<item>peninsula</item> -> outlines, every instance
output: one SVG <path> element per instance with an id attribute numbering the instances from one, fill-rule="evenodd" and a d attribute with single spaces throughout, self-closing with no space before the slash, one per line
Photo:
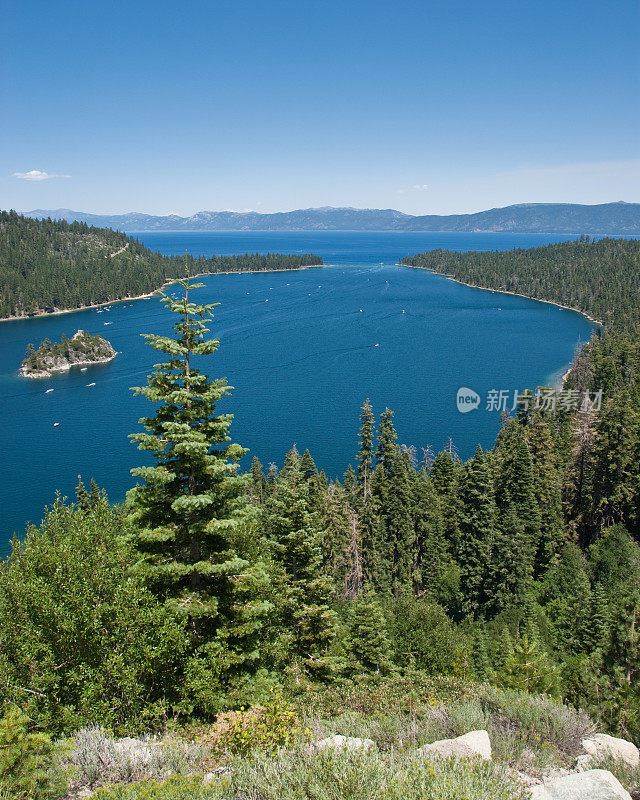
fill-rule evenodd
<path id="1" fill-rule="evenodd" d="M 27 357 L 23 360 L 20 372 L 24 377 L 37 378 L 49 377 L 53 372 L 65 371 L 74 366 L 85 366 L 112 361 L 118 353 L 107 340 L 97 335 L 92 335 L 83 330 L 78 330 L 71 339 L 64 335 L 60 343 L 52 343 L 46 338 L 37 350 L 30 343 L 27 348 Z"/>

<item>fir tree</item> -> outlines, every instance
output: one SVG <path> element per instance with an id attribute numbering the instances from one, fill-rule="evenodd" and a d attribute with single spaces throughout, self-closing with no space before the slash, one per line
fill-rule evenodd
<path id="1" fill-rule="evenodd" d="M 357 458 L 357 476 L 358 482 L 363 486 L 363 494 L 366 498 L 370 491 L 370 477 L 373 470 L 374 458 L 374 451 L 373 440 L 375 429 L 374 417 L 372 407 L 367 397 L 362 407 L 360 418 L 361 425 L 359 435 L 360 446 Z"/>
<path id="2" fill-rule="evenodd" d="M 332 670 L 332 659 L 326 654 L 335 634 L 335 612 L 331 609 L 332 585 L 330 578 L 323 572 L 322 536 L 316 515 L 308 511 L 309 495 L 308 485 L 302 478 L 299 455 L 292 453 L 289 461 L 287 477 L 279 480 L 277 492 L 268 498 L 263 507 L 262 524 L 275 563 L 279 568 L 279 575 L 275 578 L 276 586 L 275 602 L 278 607 L 281 632 L 281 651 L 283 657 L 296 659 L 312 674 L 323 676 Z"/>
<path id="3" fill-rule="evenodd" d="M 485 455 L 479 446 L 476 453 L 466 466 L 460 489 L 461 511 L 459 552 L 461 609 L 466 614 L 478 615 L 484 605 L 489 564 L 496 520 L 496 513 L 491 472 Z"/>
<path id="4" fill-rule="evenodd" d="M 381 414 L 377 437 L 377 446 L 375 456 L 379 466 L 386 470 L 390 468 L 397 451 L 397 434 L 393 422 L 394 412 L 388 408 Z"/>
<path id="5" fill-rule="evenodd" d="M 258 503 L 262 503 L 267 486 L 267 481 L 260 461 L 255 455 L 252 460 L 250 471 L 251 477 L 251 487 L 252 498 Z"/>
<path id="6" fill-rule="evenodd" d="M 347 648 L 350 655 L 350 668 L 357 671 L 374 672 L 386 672 L 390 669 L 392 656 L 390 643 L 387 635 L 385 617 L 371 588 L 367 588 L 361 597 L 352 603 L 347 624 Z"/>
<path id="7" fill-rule="evenodd" d="M 149 377 L 147 386 L 134 388 L 156 406 L 155 416 L 140 419 L 147 432 L 130 436 L 140 448 L 154 454 L 157 466 L 132 469 L 134 475 L 145 480 L 128 493 L 129 516 L 136 532 L 135 544 L 141 556 L 138 567 L 152 591 L 187 621 L 201 661 L 197 669 L 212 669 L 219 675 L 257 659 L 256 641 L 268 606 L 258 600 L 267 578 L 260 562 L 251 563 L 235 551 L 235 539 L 245 511 L 244 480 L 237 475 L 237 462 L 246 451 L 238 445 L 228 444 L 231 415 L 216 415 L 216 404 L 231 390 L 224 379 L 211 380 L 194 366 L 194 357 L 212 356 L 220 342 L 205 338 L 214 304 L 198 305 L 190 301 L 190 292 L 203 284 L 191 284 L 188 279 L 180 282 L 185 295 L 178 299 L 164 294 L 163 302 L 178 318 L 173 327 L 176 337 L 144 334 L 150 346 L 169 357 Z"/>

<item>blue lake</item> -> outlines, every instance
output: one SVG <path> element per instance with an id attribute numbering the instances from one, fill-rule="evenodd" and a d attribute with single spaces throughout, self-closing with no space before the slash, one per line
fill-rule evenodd
<path id="1" fill-rule="evenodd" d="M 236 414 L 231 435 L 265 463 L 280 463 L 291 444 L 310 449 L 318 465 L 331 476 L 340 475 L 356 455 L 359 408 L 368 396 L 377 415 L 387 406 L 395 411 L 400 443 L 438 450 L 451 436 L 462 457 L 470 457 L 478 443 L 491 446 L 499 426 L 499 414 L 485 410 L 483 402 L 473 413 L 461 414 L 456 409 L 456 389 L 469 386 L 484 398 L 490 389 L 520 390 L 556 382 L 572 358 L 577 344 L 589 339 L 593 326 L 579 314 L 523 298 L 470 288 L 425 271 L 393 266 L 400 256 L 441 247 L 465 250 L 507 249 L 532 246 L 576 237 L 504 234 L 357 233 L 341 232 L 281 233 L 135 233 L 150 248 L 166 253 L 314 252 L 332 266 L 291 272 L 208 276 L 202 279 L 206 286 L 198 292 L 200 302 L 220 302 L 211 331 L 222 343 L 206 369 L 213 377 L 226 376 L 235 389 L 220 409 Z M 143 383 L 158 358 L 139 333 L 170 331 L 171 318 L 157 298 L 113 304 L 110 311 L 99 313 L 95 310 L 0 324 L 0 407 L 4 432 L 4 466 L 0 490 L 0 551 L 14 532 L 22 533 L 27 521 L 38 522 L 58 491 L 70 497 L 80 474 L 87 483 L 93 476 L 115 502 L 121 500 L 133 481 L 128 469 L 147 460 L 127 439 L 150 404 L 132 396 L 129 387 Z M 29 381 L 16 374 L 27 344 L 73 334 L 79 327 L 108 338 L 120 354 L 112 363 Z"/>

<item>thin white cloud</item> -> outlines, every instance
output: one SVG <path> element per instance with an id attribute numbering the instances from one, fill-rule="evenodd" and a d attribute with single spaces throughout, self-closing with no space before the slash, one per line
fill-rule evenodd
<path id="1" fill-rule="evenodd" d="M 410 186 L 402 188 L 396 190 L 396 193 L 400 194 L 404 194 L 408 192 L 425 190 L 429 188 L 427 184 L 415 184 Z"/>
<path id="2" fill-rule="evenodd" d="M 46 171 L 36 170 L 32 170 L 25 172 L 17 172 L 13 173 L 14 178 L 30 181 L 40 181 L 58 178 L 69 178 L 72 176 L 65 174 L 61 174 L 47 173 Z"/>

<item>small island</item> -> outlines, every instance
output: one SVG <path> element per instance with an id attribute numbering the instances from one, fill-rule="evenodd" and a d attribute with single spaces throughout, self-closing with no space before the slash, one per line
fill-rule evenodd
<path id="1" fill-rule="evenodd" d="M 23 361 L 20 371 L 24 377 L 37 378 L 49 377 L 54 372 L 65 371 L 74 366 L 86 366 L 98 363 L 106 363 L 116 357 L 117 353 L 110 343 L 102 337 L 97 335 L 92 335 L 83 330 L 78 330 L 72 338 L 63 335 L 60 343 L 52 343 L 49 339 L 45 339 L 36 351 L 32 343 L 28 345 L 26 357 Z"/>

